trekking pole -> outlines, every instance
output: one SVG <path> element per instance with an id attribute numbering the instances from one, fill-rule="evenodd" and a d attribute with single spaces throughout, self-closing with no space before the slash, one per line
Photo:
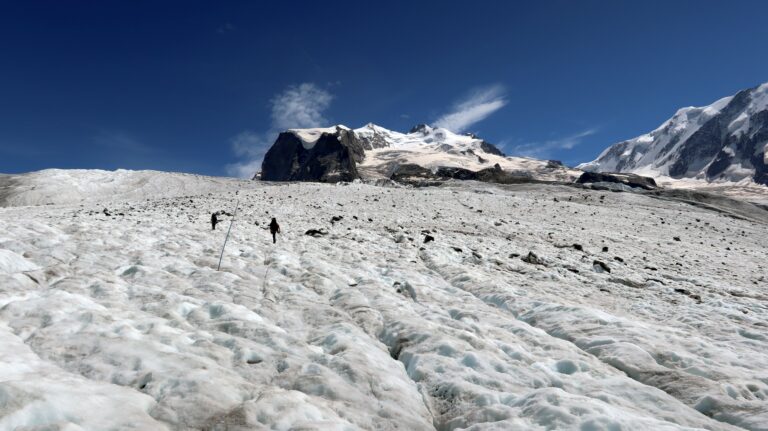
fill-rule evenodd
<path id="1" fill-rule="evenodd" d="M 218 261 L 217 271 L 219 271 L 223 256 L 224 250 L 230 234 L 232 225 L 236 216 L 237 210 L 239 207 L 239 199 L 238 199 L 235 210 L 233 214 L 227 234 L 225 238 L 225 242 L 224 242 L 220 256 L 219 263 Z"/>

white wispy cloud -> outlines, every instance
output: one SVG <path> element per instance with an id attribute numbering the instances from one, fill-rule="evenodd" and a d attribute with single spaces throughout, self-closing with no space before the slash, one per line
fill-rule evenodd
<path id="1" fill-rule="evenodd" d="M 242 132 L 231 139 L 232 148 L 237 156 L 254 158 L 259 152 L 259 148 L 263 146 L 264 142 L 267 137 L 266 134 L 248 130 Z"/>
<path id="2" fill-rule="evenodd" d="M 455 132 L 462 132 L 472 125 L 478 123 L 503 107 L 507 104 L 504 87 L 500 85 L 495 85 L 483 88 L 472 91 L 469 96 L 455 104 L 451 112 L 443 115 L 434 122 L 434 126 L 448 129 Z"/>
<path id="3" fill-rule="evenodd" d="M 513 146 L 510 152 L 513 155 L 538 158 L 549 158 L 556 152 L 560 150 L 569 150 L 581 144 L 585 138 L 597 133 L 597 128 L 591 128 L 565 137 L 541 142 L 532 142 Z"/>
<path id="4" fill-rule="evenodd" d="M 329 92 L 311 83 L 304 83 L 297 86 L 291 86 L 271 99 L 272 109 L 272 124 L 274 129 L 283 130 L 290 128 L 302 128 L 326 126 L 327 121 L 323 113 L 329 107 L 333 97 Z"/>
<path id="5" fill-rule="evenodd" d="M 306 128 L 327 126 L 328 122 L 324 114 L 330 105 L 334 97 L 330 92 L 311 83 L 290 86 L 270 100 L 271 110 L 271 125 L 268 131 L 262 132 L 247 130 L 233 137 L 230 141 L 233 150 L 237 156 L 245 159 L 240 162 L 226 166 L 229 175 L 245 178 L 250 178 L 259 170 L 264 156 L 280 132 L 292 128 Z"/>

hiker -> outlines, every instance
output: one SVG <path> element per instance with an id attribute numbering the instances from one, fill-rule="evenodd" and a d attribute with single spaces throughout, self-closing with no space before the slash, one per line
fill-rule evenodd
<path id="1" fill-rule="evenodd" d="M 212 230 L 215 230 L 215 227 L 216 225 L 219 221 L 217 217 L 217 213 L 213 212 L 211 216 L 211 220 Z"/>
<path id="2" fill-rule="evenodd" d="M 280 229 L 279 225 L 276 220 L 276 218 L 272 218 L 272 219 L 269 225 L 270 231 L 272 235 L 273 239 L 273 244 L 276 243 L 276 233 L 280 233 Z"/>

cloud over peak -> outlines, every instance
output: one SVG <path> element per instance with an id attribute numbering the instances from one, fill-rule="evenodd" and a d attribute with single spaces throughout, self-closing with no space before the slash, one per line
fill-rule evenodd
<path id="1" fill-rule="evenodd" d="M 499 85 L 492 86 L 483 88 L 472 91 L 467 97 L 455 104 L 451 112 L 445 114 L 439 118 L 434 122 L 434 126 L 448 129 L 455 132 L 460 132 L 464 131 L 469 127 L 483 120 L 506 105 L 507 103 L 504 86 Z"/>
<path id="2" fill-rule="evenodd" d="M 260 169 L 262 159 L 280 132 L 293 128 L 306 128 L 326 126 L 328 122 L 324 115 L 334 97 L 331 93 L 310 82 L 290 86 L 270 99 L 271 109 L 271 125 L 267 131 L 259 132 L 248 130 L 242 132 L 230 140 L 234 153 L 246 160 L 237 163 L 228 165 L 227 172 L 231 175 L 243 178 L 250 178 Z"/>
<path id="3" fill-rule="evenodd" d="M 333 95 L 312 83 L 303 83 L 296 86 L 291 86 L 271 99 L 272 108 L 272 128 L 280 131 L 291 128 L 304 128 L 326 126 L 327 121 L 323 114 L 333 99 Z"/>

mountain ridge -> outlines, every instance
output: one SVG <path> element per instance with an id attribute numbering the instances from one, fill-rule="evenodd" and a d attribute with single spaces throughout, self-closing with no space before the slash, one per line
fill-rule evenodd
<path id="1" fill-rule="evenodd" d="M 280 134 L 265 156 L 262 166 L 261 179 L 271 181 L 315 181 L 326 182 L 390 178 L 403 165 L 415 165 L 436 173 L 441 168 L 462 169 L 476 173 L 491 168 L 519 174 L 524 172 L 537 179 L 555 181 L 574 180 L 576 172 L 551 161 L 506 156 L 498 147 L 472 134 L 457 134 L 446 129 L 420 124 L 405 134 L 369 123 L 362 127 L 353 129 L 343 125 L 321 128 L 299 129 L 289 129 Z"/>
<path id="2" fill-rule="evenodd" d="M 735 182 L 747 180 L 760 184 L 768 185 L 768 83 L 740 91 L 732 96 L 722 98 L 707 106 L 681 108 L 668 120 L 651 132 L 615 144 L 607 148 L 593 161 L 579 165 L 579 169 L 602 172 L 628 172 L 657 177 L 666 176 L 677 179 L 686 178 L 701 179 L 710 182 Z"/>

